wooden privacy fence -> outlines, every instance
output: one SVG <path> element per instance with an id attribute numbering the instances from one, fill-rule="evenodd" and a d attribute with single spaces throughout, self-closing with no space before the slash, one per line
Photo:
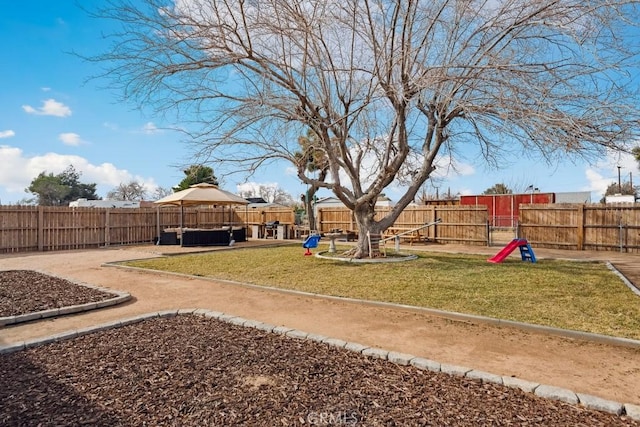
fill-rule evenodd
<path id="1" fill-rule="evenodd" d="M 428 223 L 441 219 L 441 223 L 431 226 L 424 231 L 429 241 L 441 243 L 451 243 L 475 245 L 486 245 L 488 241 L 488 219 L 487 208 L 482 206 L 429 206 L 408 206 L 399 216 L 392 227 L 399 229 L 414 229 Z M 352 212 L 346 208 L 336 207 L 318 209 L 317 219 L 319 231 L 326 232 L 336 229 L 358 231 Z M 388 207 L 378 207 L 376 211 L 376 219 L 385 215 L 392 209 Z"/>
<path id="2" fill-rule="evenodd" d="M 123 245 L 155 242 L 160 230 L 180 226 L 181 209 L 172 207 L 152 208 L 116 208 L 112 209 L 27 206 L 0 206 L 0 253 L 98 248 L 111 245 Z M 553 204 L 533 205 L 521 204 L 517 237 L 526 238 L 535 247 L 581 250 L 602 250 L 640 253 L 640 204 Z M 417 206 L 404 209 L 393 226 L 400 229 L 411 229 L 441 219 L 440 223 L 426 229 L 426 237 L 432 242 L 477 245 L 487 245 L 489 241 L 488 212 L 484 206 Z M 188 228 L 213 228 L 223 225 L 243 225 L 248 227 L 277 220 L 284 224 L 294 225 L 295 216 L 292 208 L 219 208 L 185 208 L 182 212 L 182 225 Z M 334 229 L 358 231 L 352 214 L 347 208 L 323 208 L 318 210 L 318 225 L 321 232 L 328 232 Z M 378 217 L 386 214 L 390 207 L 377 210 Z"/>
<path id="3" fill-rule="evenodd" d="M 161 229 L 181 226 L 180 216 L 184 227 L 191 228 L 212 228 L 224 225 L 251 225 L 277 220 L 283 223 L 293 224 L 294 214 L 291 208 L 262 210 L 242 207 L 234 208 L 186 208 L 182 211 L 178 208 L 171 207 L 149 208 L 81 208 L 30 206 L 0 206 L 0 253 L 39 251 L 48 251 L 95 248 L 113 245 L 122 245 L 154 242 Z"/>
<path id="4" fill-rule="evenodd" d="M 535 246 L 560 249 L 585 250 L 602 250 L 640 253 L 640 204 L 564 204 L 520 205 L 518 236 L 526 239 Z"/>

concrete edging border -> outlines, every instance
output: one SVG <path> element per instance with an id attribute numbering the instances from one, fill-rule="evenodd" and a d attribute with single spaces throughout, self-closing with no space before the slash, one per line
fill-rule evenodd
<path id="1" fill-rule="evenodd" d="M 0 354 L 8 354 L 51 343 L 71 339 L 88 334 L 128 325 L 159 317 L 173 317 L 179 315 L 198 315 L 245 327 L 249 327 L 268 332 L 287 336 L 292 339 L 300 339 L 313 341 L 344 349 L 370 357 L 381 359 L 403 366 L 412 366 L 418 369 L 458 376 L 485 383 L 491 383 L 521 390 L 546 399 L 561 401 L 569 404 L 582 406 L 589 409 L 621 416 L 626 416 L 636 421 L 640 421 L 640 405 L 617 402 L 586 394 L 578 393 L 568 389 L 490 373 L 467 367 L 446 364 L 408 354 L 395 352 L 306 332 L 283 326 L 279 326 L 248 319 L 222 312 L 193 308 L 168 310 L 145 314 L 102 324 L 56 334 L 48 337 L 15 343 L 7 346 L 0 346 Z"/>
<path id="2" fill-rule="evenodd" d="M 34 271 L 45 275 L 63 279 L 75 285 L 89 288 L 113 295 L 114 297 L 99 301 L 56 308 L 17 315 L 11 316 L 0 317 L 0 327 L 42 319 L 83 312 L 112 306 L 120 304 L 130 300 L 132 297 L 129 293 L 118 291 L 81 282 L 37 270 L 30 269 L 30 271 Z"/>
<path id="3" fill-rule="evenodd" d="M 533 324 L 490 317 L 401 304 L 326 295 L 254 284 L 231 280 L 189 275 L 189 274 L 162 271 L 122 265 L 122 261 L 110 263 L 104 263 L 103 266 L 147 272 L 148 273 L 190 278 L 231 285 L 241 286 L 253 289 L 266 290 L 286 294 L 353 303 L 367 306 L 398 309 L 446 318 L 452 320 L 466 322 L 478 322 L 498 326 L 507 326 L 525 331 L 548 334 L 566 338 L 583 340 L 596 343 L 621 346 L 640 349 L 640 340 L 631 339 L 580 331 Z M 624 283 L 631 288 L 635 287 L 612 265 L 606 262 L 606 266 L 619 276 Z"/>
<path id="4" fill-rule="evenodd" d="M 638 296 L 640 296 L 640 289 L 633 285 L 634 284 L 616 268 L 611 262 L 607 261 L 605 264 L 610 270 L 620 278 L 623 282 L 632 292 Z"/>

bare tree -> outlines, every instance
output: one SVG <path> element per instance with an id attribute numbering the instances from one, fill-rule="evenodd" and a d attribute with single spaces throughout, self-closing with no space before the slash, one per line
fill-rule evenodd
<path id="1" fill-rule="evenodd" d="M 600 201 L 600 203 L 604 203 L 606 199 L 606 196 L 615 195 L 632 195 L 637 198 L 640 190 L 640 186 L 634 186 L 630 181 L 626 181 L 620 183 L 614 182 L 608 185 L 603 196 Z"/>
<path id="2" fill-rule="evenodd" d="M 107 8 L 94 12 L 98 17 L 115 19 L 123 26 L 107 53 L 91 58 L 108 66 L 107 74 L 126 99 L 156 108 L 158 113 L 175 113 L 198 157 L 221 164 L 233 163 L 234 171 L 248 173 L 281 158 L 294 164 L 303 184 L 331 190 L 354 214 L 360 232 L 355 257 L 368 255 L 367 232 L 378 233 L 390 226 L 431 174 L 438 159 L 452 159 L 467 151 L 497 167 L 507 154 L 536 154 L 552 163 L 568 154 L 596 158 L 607 148 L 624 151 L 639 133 L 636 87 L 631 70 L 636 64 L 638 49 L 633 29 L 638 23 L 637 2 L 632 0 L 243 0 L 187 0 L 172 2 L 161 0 L 112 0 Z M 316 148 L 324 152 L 328 163 L 327 181 L 317 180 L 299 155 L 298 137 L 310 129 L 317 138 Z M 402 182 L 407 190 L 388 214 L 375 217 L 374 204 L 385 188 L 395 182 Z"/>
<path id="3" fill-rule="evenodd" d="M 265 194 L 271 202 L 282 205 L 287 206 L 293 206 L 296 202 L 291 194 L 290 194 L 283 189 L 278 187 L 274 188 L 270 188 L 266 187 L 265 190 L 270 190 Z"/>
<path id="4" fill-rule="evenodd" d="M 255 184 L 251 189 L 240 191 L 239 195 L 244 198 L 258 197 L 269 203 L 274 203 L 286 206 L 293 206 L 295 202 L 292 195 L 288 193 L 283 189 L 276 185 L 264 184 Z"/>
<path id="5" fill-rule="evenodd" d="M 152 194 L 152 197 L 154 200 L 158 200 L 169 195 L 173 194 L 173 189 L 169 187 L 168 188 L 162 187 L 156 187 Z"/>
<path id="6" fill-rule="evenodd" d="M 136 181 L 133 180 L 127 183 L 121 183 L 116 187 L 107 193 L 107 198 L 112 200 L 127 201 L 141 201 L 146 197 L 147 191 L 144 185 Z"/>

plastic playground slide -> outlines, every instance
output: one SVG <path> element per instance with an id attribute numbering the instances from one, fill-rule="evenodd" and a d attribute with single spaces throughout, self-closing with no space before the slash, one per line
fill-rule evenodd
<path id="1" fill-rule="evenodd" d="M 500 263 L 505 259 L 517 248 L 528 243 L 526 239 L 514 239 L 510 242 L 501 250 L 495 255 L 487 260 L 489 262 L 496 263 Z"/>

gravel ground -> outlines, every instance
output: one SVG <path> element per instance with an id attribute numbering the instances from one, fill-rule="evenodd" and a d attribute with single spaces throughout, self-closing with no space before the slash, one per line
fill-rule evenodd
<path id="1" fill-rule="evenodd" d="M 76 284 L 64 279 L 29 270 L 6 270 L 0 272 L 0 317 L 5 317 L 19 315 L 80 304 L 91 303 L 113 298 L 112 294 Z"/>
<path id="2" fill-rule="evenodd" d="M 323 344 L 238 326 L 194 315 L 183 315 L 171 318 L 155 318 L 135 324 L 0 356 L 0 426 L 74 425 L 127 426 L 269 426 L 322 425 L 385 426 L 494 426 L 507 425 L 530 426 L 640 426 L 637 422 L 621 417 L 537 397 L 519 390 L 394 364 Z M 53 294 L 58 286 L 49 287 L 44 280 L 34 281 L 30 293 Z"/>

